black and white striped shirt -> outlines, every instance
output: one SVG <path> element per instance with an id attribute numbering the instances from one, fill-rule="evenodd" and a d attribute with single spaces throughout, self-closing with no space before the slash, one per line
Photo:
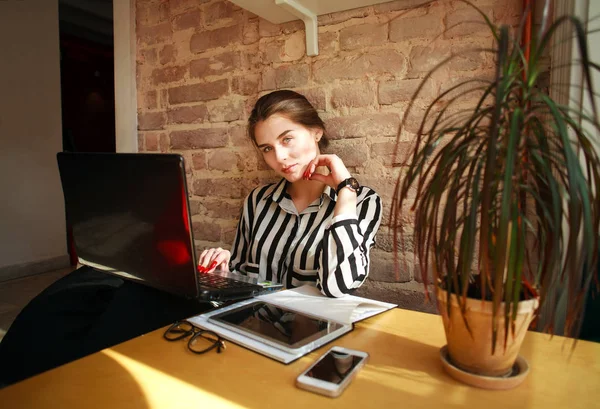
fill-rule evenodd
<path id="1" fill-rule="evenodd" d="M 368 275 L 370 262 L 369 254 L 382 219 L 382 206 L 380 197 L 372 189 L 362 186 L 357 193 L 357 215 L 340 215 L 333 217 L 337 196 L 334 189 L 326 185 L 322 195 L 299 214 L 287 192 L 288 181 L 283 180 L 254 189 L 245 200 L 232 251 L 230 269 L 259 279 L 282 283 L 288 288 L 309 284 L 315 285 L 327 296 L 338 297 L 360 286 Z"/>

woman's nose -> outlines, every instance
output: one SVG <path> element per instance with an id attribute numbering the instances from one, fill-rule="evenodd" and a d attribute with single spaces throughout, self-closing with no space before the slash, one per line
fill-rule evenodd
<path id="1" fill-rule="evenodd" d="M 285 161 L 287 158 L 287 153 L 285 149 L 281 148 L 275 148 L 275 156 L 277 161 L 281 163 Z"/>

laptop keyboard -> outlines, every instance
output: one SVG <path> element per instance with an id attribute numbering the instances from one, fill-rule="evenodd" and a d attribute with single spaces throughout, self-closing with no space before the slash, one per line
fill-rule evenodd
<path id="1" fill-rule="evenodd" d="M 256 287 L 256 284 L 249 283 L 228 278 L 219 276 L 214 274 L 207 274 L 200 273 L 198 276 L 198 281 L 201 286 L 209 287 L 219 289 L 237 288 L 244 287 Z"/>

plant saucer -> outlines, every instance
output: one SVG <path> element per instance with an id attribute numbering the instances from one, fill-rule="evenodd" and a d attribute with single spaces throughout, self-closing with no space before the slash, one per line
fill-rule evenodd
<path id="1" fill-rule="evenodd" d="M 440 355 L 444 370 L 453 378 L 467 384 L 481 388 L 488 389 L 501 390 L 514 388 L 523 382 L 529 372 L 529 366 L 525 358 L 520 355 L 517 358 L 510 374 L 502 377 L 486 376 L 476 374 L 465 371 L 453 365 L 449 358 L 447 344 L 440 349 Z"/>

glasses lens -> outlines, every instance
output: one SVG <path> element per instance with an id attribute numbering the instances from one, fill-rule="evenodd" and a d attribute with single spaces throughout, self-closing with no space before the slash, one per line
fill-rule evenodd
<path id="1" fill-rule="evenodd" d="M 193 327 L 189 322 L 181 321 L 183 322 L 178 322 L 174 324 L 167 330 L 165 334 L 165 338 L 172 340 L 177 340 L 182 338 L 192 333 L 193 331 Z"/>
<path id="2" fill-rule="evenodd" d="M 191 351 L 197 353 L 201 353 L 205 352 L 214 348 L 221 342 L 219 338 L 215 333 L 206 331 L 195 334 L 194 337 L 189 341 L 188 345 Z"/>

